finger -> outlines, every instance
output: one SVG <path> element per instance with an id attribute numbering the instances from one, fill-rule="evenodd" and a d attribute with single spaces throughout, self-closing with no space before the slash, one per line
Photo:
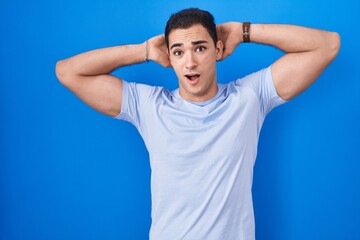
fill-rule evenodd
<path id="1" fill-rule="evenodd" d="M 167 62 L 162 65 L 167 68 L 172 68 L 172 66 L 170 62 Z"/>
<path id="2" fill-rule="evenodd" d="M 231 52 L 228 51 L 224 51 L 220 60 L 222 61 L 223 60 L 226 58 L 230 55 L 231 55 Z"/>

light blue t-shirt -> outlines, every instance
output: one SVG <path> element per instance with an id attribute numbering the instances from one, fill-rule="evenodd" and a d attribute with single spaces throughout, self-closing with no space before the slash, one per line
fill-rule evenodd
<path id="1" fill-rule="evenodd" d="M 277 94 L 271 75 L 271 67 L 267 68 L 225 85 L 218 84 L 219 89 L 217 95 L 208 101 L 201 103 L 195 103 L 184 100 L 179 94 L 178 89 L 170 92 L 162 87 L 157 87 L 141 84 L 124 82 L 121 112 L 116 118 L 131 122 L 137 128 L 143 139 L 149 152 L 151 169 L 152 217 L 152 223 L 150 231 L 150 240 L 255 240 L 255 229 L 251 190 L 253 177 L 253 167 L 256 159 L 259 134 L 265 117 L 273 108 L 285 102 Z"/>

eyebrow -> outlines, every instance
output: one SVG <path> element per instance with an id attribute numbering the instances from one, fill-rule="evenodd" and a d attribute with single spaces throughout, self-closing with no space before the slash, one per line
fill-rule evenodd
<path id="1" fill-rule="evenodd" d="M 192 43 L 191 41 L 192 45 L 197 45 L 205 43 L 209 43 L 205 40 L 198 40 L 200 41 L 194 41 Z M 183 45 L 183 43 L 175 43 L 169 48 L 171 49 L 175 47 L 179 47 Z"/>

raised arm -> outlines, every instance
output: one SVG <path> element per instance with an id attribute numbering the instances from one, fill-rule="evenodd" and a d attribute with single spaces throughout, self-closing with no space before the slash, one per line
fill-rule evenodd
<path id="1" fill-rule="evenodd" d="M 56 67 L 56 73 L 60 82 L 75 94 L 83 101 L 96 110 L 110 116 L 115 116 L 119 114 L 121 110 L 122 91 L 122 80 L 110 74 L 114 70 L 120 67 L 143 62 L 148 51 L 148 59 L 155 61 L 164 66 L 169 66 L 169 62 L 167 54 L 163 35 L 160 35 L 148 40 L 148 43 L 118 46 L 94 50 L 80 54 L 64 60 L 57 62 Z"/>
<path id="2" fill-rule="evenodd" d="M 311 85 L 332 61 L 336 56 L 340 47 L 340 38 L 337 33 L 297 26 L 291 25 L 267 24 L 251 24 L 250 36 L 251 42 L 265 44 L 277 47 L 287 53 L 272 64 L 272 74 L 274 83 L 279 96 L 285 100 L 289 100 L 299 94 Z M 230 55 L 237 45 L 242 42 L 242 23 L 230 22 L 218 26 L 218 31 L 220 34 L 220 40 L 224 41 L 225 48 L 224 57 Z"/>

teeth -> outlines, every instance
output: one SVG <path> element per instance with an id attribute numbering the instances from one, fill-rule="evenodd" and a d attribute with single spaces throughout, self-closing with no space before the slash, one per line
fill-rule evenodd
<path id="1" fill-rule="evenodd" d="M 188 78 L 198 77 L 200 75 L 196 74 L 193 74 L 195 75 L 184 75 Z"/>

